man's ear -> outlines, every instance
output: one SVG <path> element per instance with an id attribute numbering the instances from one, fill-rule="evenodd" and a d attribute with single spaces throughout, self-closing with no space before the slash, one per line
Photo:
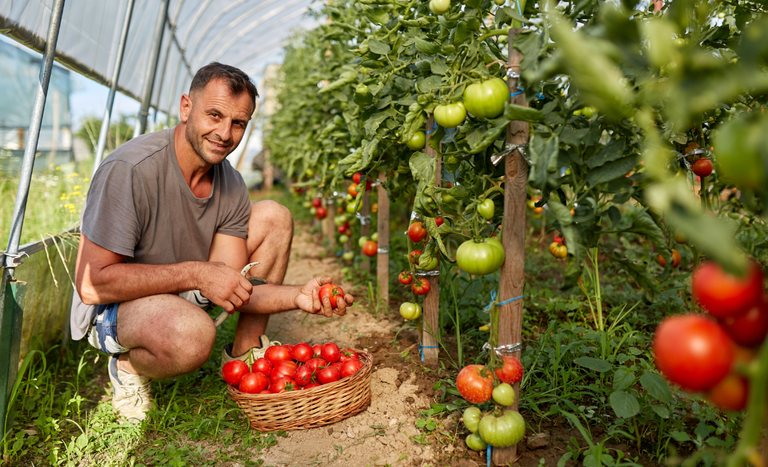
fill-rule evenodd
<path id="1" fill-rule="evenodd" d="M 181 122 L 186 123 L 193 106 L 192 101 L 189 95 L 183 94 L 180 101 L 180 110 L 179 114 Z"/>

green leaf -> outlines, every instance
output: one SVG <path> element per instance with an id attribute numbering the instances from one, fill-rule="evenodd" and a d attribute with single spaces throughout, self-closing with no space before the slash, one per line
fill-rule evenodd
<path id="1" fill-rule="evenodd" d="M 347 84 L 349 84 L 357 81 L 357 71 L 344 71 L 337 80 L 322 88 L 319 92 L 319 94 L 327 93 L 333 91 L 342 87 Z"/>
<path id="2" fill-rule="evenodd" d="M 692 439 L 687 433 L 679 431 L 672 431 L 671 433 L 670 431 L 670 436 L 677 441 L 681 443 L 684 442 L 690 442 L 694 441 Z"/>
<path id="3" fill-rule="evenodd" d="M 413 178 L 422 184 L 428 184 L 433 185 L 435 180 L 436 158 L 428 155 L 423 152 L 419 151 L 413 153 L 409 160 L 409 164 Z"/>
<path id="4" fill-rule="evenodd" d="M 376 113 L 367 119 L 364 125 L 366 136 L 371 137 L 375 135 L 376 131 L 379 127 L 387 118 L 396 116 L 396 111 L 391 107 L 383 111 Z"/>
<path id="5" fill-rule="evenodd" d="M 600 184 L 609 182 L 620 177 L 625 177 L 628 172 L 633 169 L 637 162 L 637 155 L 631 155 L 615 161 L 610 162 L 594 170 L 590 171 L 587 175 L 587 180 L 591 188 Z"/>
<path id="6" fill-rule="evenodd" d="M 373 8 L 371 9 L 365 9 L 364 11 L 366 16 L 371 19 L 375 23 L 380 25 L 384 25 L 389 22 L 389 15 L 384 9 L 380 8 Z"/>
<path id="7" fill-rule="evenodd" d="M 624 391 L 614 391 L 610 396 L 610 403 L 612 408 L 618 417 L 626 419 L 634 417 L 641 409 L 636 397 Z"/>
<path id="8" fill-rule="evenodd" d="M 440 251 L 446 259 L 450 259 L 450 256 L 446 247 L 442 239 L 442 234 L 440 231 L 444 225 L 449 232 L 449 227 L 445 223 L 438 228 L 435 219 L 431 217 L 426 217 L 424 223 L 425 227 L 432 238 L 436 241 Z"/>
<path id="9" fill-rule="evenodd" d="M 606 163 L 617 160 L 623 157 L 626 150 L 626 141 L 623 139 L 618 139 L 610 142 L 599 151 L 595 153 L 590 157 L 586 161 L 588 167 L 591 169 L 602 166 Z"/>
<path id="10" fill-rule="evenodd" d="M 529 182 L 531 186 L 542 190 L 546 188 L 548 178 L 557 172 L 557 168 L 559 149 L 559 138 L 555 135 L 548 137 L 542 136 L 538 133 L 534 133 L 530 138 L 528 149 L 528 154 L 531 160 L 531 164 L 529 176 Z"/>
<path id="11" fill-rule="evenodd" d="M 449 68 L 445 61 L 442 57 L 436 57 L 431 63 L 431 72 L 436 75 L 445 75 Z"/>
<path id="12" fill-rule="evenodd" d="M 634 211 L 635 217 L 631 226 L 624 231 L 641 234 L 651 241 L 659 252 L 666 251 L 668 250 L 666 239 L 662 230 L 653 220 L 649 214 L 644 210 L 637 209 Z"/>
<path id="13" fill-rule="evenodd" d="M 374 39 L 369 39 L 368 46 L 369 44 L 369 50 L 374 53 L 381 55 L 387 55 L 391 50 L 389 45 Z"/>
<path id="14" fill-rule="evenodd" d="M 439 53 L 441 49 L 439 45 L 433 42 L 427 41 L 418 37 L 417 36 L 414 40 L 417 50 L 423 53 L 430 55 L 435 55 Z"/>
<path id="15" fill-rule="evenodd" d="M 575 358 L 574 363 L 594 371 L 601 373 L 608 371 L 612 368 L 612 364 L 604 360 L 590 357 L 580 357 L 576 359 Z"/>
<path id="16" fill-rule="evenodd" d="M 405 120 L 403 124 L 403 129 L 400 142 L 404 143 L 410 140 L 417 131 L 422 130 L 427 120 L 422 108 L 423 107 L 415 102 L 409 105 L 409 110 L 405 117 Z"/>
<path id="17" fill-rule="evenodd" d="M 651 405 L 651 410 L 655 413 L 660 417 L 664 419 L 669 419 L 670 415 L 670 411 L 664 406 L 660 405 Z"/>
<path id="18" fill-rule="evenodd" d="M 613 389 L 622 391 L 629 388 L 633 385 L 635 380 L 635 376 L 632 372 L 627 369 L 622 367 L 617 370 L 614 374 L 613 383 Z"/>
<path id="19" fill-rule="evenodd" d="M 432 75 L 420 81 L 416 84 L 416 88 L 418 92 L 424 94 L 428 93 L 442 85 L 442 77 L 438 75 Z"/>
<path id="20" fill-rule="evenodd" d="M 566 126 L 560 135 L 560 141 L 563 143 L 568 144 L 572 146 L 578 146 L 582 144 L 585 137 L 589 132 L 591 128 L 576 129 Z"/>
<path id="21" fill-rule="evenodd" d="M 637 283 L 641 287 L 652 296 L 658 288 L 656 280 L 648 274 L 647 267 L 643 264 L 636 264 L 616 255 L 604 251 L 611 259 L 613 261 L 620 265 Z"/>
<path id="22" fill-rule="evenodd" d="M 509 122 L 514 121 L 543 122 L 545 119 L 545 114 L 540 110 L 524 106 L 508 103 L 505 103 L 504 118 Z"/>

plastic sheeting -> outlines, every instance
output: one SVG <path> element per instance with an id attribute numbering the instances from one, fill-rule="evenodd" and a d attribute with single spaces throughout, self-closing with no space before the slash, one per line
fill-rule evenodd
<path id="1" fill-rule="evenodd" d="M 161 46 L 151 106 L 167 113 L 176 114 L 180 96 L 187 90 L 194 71 L 213 60 L 242 68 L 258 83 L 266 65 L 279 59 L 285 41 L 296 27 L 314 27 L 316 20 L 306 15 L 314 0 L 170 0 L 166 26 Z M 56 52 L 56 61 L 108 86 L 113 75 L 116 55 L 128 0 L 66 0 Z M 162 4 L 161 0 L 136 0 L 118 84 L 120 92 L 141 100 L 154 40 L 154 33 Z M 0 32 L 35 50 L 43 51 L 54 0 L 0 0 Z"/>

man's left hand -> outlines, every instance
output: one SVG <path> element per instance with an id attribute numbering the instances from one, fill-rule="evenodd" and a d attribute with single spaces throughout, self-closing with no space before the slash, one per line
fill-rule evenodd
<path id="1" fill-rule="evenodd" d="M 346 308 L 353 304 L 354 299 L 351 295 L 345 294 L 344 297 L 338 297 L 337 302 L 337 307 L 333 308 L 328 297 L 324 297 L 324 301 L 320 302 L 319 293 L 321 286 L 332 282 L 332 278 L 314 278 L 301 288 L 296 299 L 296 304 L 299 309 L 312 314 L 322 314 L 329 318 L 335 314 L 343 317 L 346 312 Z"/>

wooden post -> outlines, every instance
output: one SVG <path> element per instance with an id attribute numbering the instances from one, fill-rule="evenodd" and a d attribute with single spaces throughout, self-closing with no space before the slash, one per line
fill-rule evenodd
<path id="1" fill-rule="evenodd" d="M 378 178 L 379 183 L 378 190 L 378 220 L 377 224 L 378 238 L 377 273 L 378 284 L 380 295 L 380 299 L 388 309 L 389 303 L 389 237 L 390 207 L 388 195 L 384 186 L 385 176 L 384 172 L 380 170 Z"/>
<path id="2" fill-rule="evenodd" d="M 331 247 L 335 244 L 335 239 L 336 227 L 334 221 L 336 213 L 336 206 L 334 198 L 332 194 L 329 199 L 325 200 L 323 204 L 326 208 L 327 212 L 327 216 L 325 220 L 326 224 L 326 236 Z"/>
<path id="3" fill-rule="evenodd" d="M 430 286 L 430 290 L 425 297 L 424 306 L 424 319 L 422 328 L 422 341 L 424 360 L 427 362 L 437 362 L 439 351 L 438 345 L 439 321 L 439 276 L 427 276 Z M 430 117 L 427 123 L 425 153 L 430 156 L 437 157 L 437 152 L 429 146 L 429 139 L 433 129 L 436 124 L 433 117 Z M 441 181 L 441 168 L 440 159 L 437 158 L 435 172 L 435 186 L 439 186 Z M 436 271 L 440 270 L 438 256 L 438 265 Z"/>
<path id="4" fill-rule="evenodd" d="M 502 242 L 505 252 L 505 261 L 502 267 L 499 302 L 502 302 L 522 295 L 524 283 L 525 224 L 526 209 L 526 192 L 528 173 L 528 167 L 520 152 L 516 150 L 506 156 L 505 172 L 504 214 L 502 232 Z M 522 339 L 523 300 L 519 299 L 499 307 L 499 346 L 519 344 Z M 511 28 L 509 34 L 509 70 L 515 77 L 510 76 L 508 82 L 511 95 L 519 92 L 517 87 L 522 55 L 511 46 L 521 28 Z M 506 139 L 507 144 L 527 144 L 529 139 L 529 122 L 514 121 L 509 124 Z M 517 460 L 517 446 L 493 449 L 492 460 L 494 465 L 506 465 Z M 511 103 L 525 106 L 525 94 L 519 94 L 510 98 Z M 518 382 L 514 387 L 516 395 L 515 402 L 511 409 L 517 410 L 520 397 Z M 520 357 L 520 350 L 511 353 L 516 357 Z"/>
<path id="5" fill-rule="evenodd" d="M 361 221 L 361 236 L 370 237 L 371 229 L 371 210 L 370 191 L 364 191 L 362 202 Z M 361 267 L 362 266 L 363 271 L 370 272 L 370 268 L 371 262 L 368 256 L 363 255 Z M 359 184 L 363 187 L 358 186 L 358 189 L 364 190 L 368 180 Z M 362 248 L 359 249 L 362 253 Z"/>

